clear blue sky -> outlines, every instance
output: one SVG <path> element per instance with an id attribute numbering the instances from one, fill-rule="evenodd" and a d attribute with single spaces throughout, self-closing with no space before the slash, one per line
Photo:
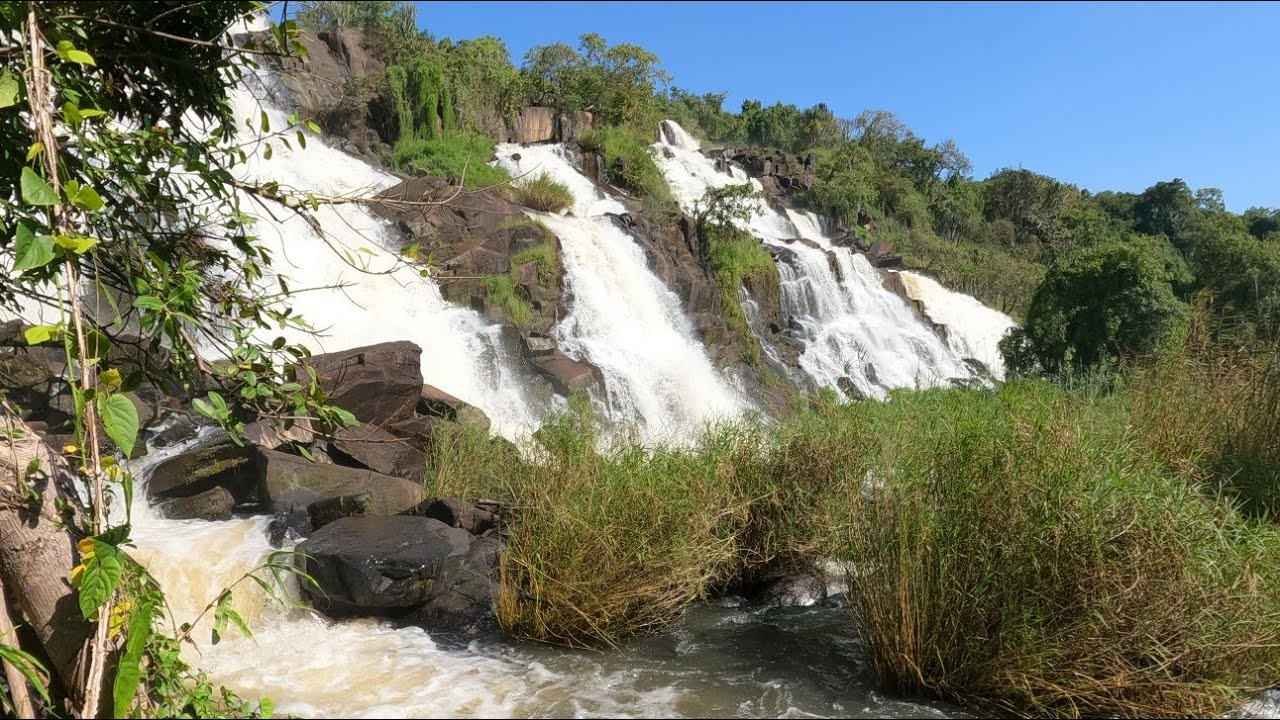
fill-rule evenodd
<path id="1" fill-rule="evenodd" d="M 851 117 L 868 108 L 890 109 L 930 143 L 951 137 L 970 158 L 979 178 L 1003 167 L 1023 167 L 1092 189 L 1139 191 L 1159 180 L 1181 177 L 1193 187 L 1220 187 L 1231 210 L 1280 205 L 1280 4 L 1173 3 L 1012 4 L 732 2 L 728 3 L 486 2 L 418 2 L 419 25 L 438 37 L 500 36 L 518 63 L 530 46 L 561 41 L 573 44 L 583 32 L 597 32 L 611 42 L 635 42 L 656 53 L 679 86 L 698 92 L 728 91 L 734 111 L 746 97 L 806 106 L 824 101 L 839 115 Z"/>

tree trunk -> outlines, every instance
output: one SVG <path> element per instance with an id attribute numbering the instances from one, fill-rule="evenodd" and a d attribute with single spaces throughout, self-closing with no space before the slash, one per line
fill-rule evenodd
<path id="1" fill-rule="evenodd" d="M 55 476 L 69 472 L 65 464 L 23 421 L 0 409 L 0 577 L 15 599 L 15 613 L 25 618 L 40 640 L 64 691 L 77 709 L 83 706 L 85 681 L 89 667 L 87 645 L 93 634 L 94 627 L 84 620 L 80 611 L 76 592 L 69 582 L 70 572 L 78 562 L 73 538 L 57 521 Z M 24 484 L 40 495 L 36 500 L 23 490 Z M 38 469 L 28 473 L 33 461 L 38 461 Z"/>

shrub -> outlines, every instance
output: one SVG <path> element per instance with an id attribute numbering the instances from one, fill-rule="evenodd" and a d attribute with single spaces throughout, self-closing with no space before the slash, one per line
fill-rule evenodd
<path id="1" fill-rule="evenodd" d="M 420 139 L 406 138 L 398 141 L 393 150 L 391 160 L 393 167 L 400 171 L 447 178 L 464 178 L 467 187 L 483 187 L 497 185 L 511 180 L 505 170 L 488 165 L 487 161 L 493 154 L 495 145 L 491 139 L 478 135 L 455 135 L 441 139 Z"/>
<path id="2" fill-rule="evenodd" d="M 672 198 L 670 189 L 663 174 L 656 164 L 650 152 L 648 140 L 639 132 L 631 128 L 608 126 L 587 132 L 580 139 L 580 144 L 586 149 L 601 154 L 611 181 L 648 199 L 659 202 L 669 202 Z"/>
<path id="3" fill-rule="evenodd" d="M 547 212 L 559 212 L 572 206 L 574 202 L 573 194 L 566 186 L 558 182 L 546 172 L 532 179 L 527 179 L 516 186 L 515 191 L 516 201 L 522 205 L 537 210 Z"/>

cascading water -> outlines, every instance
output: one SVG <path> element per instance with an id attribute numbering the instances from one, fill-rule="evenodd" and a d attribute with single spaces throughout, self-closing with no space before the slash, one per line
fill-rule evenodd
<path id="1" fill-rule="evenodd" d="M 287 209 L 262 205 L 255 231 L 273 254 L 272 272 L 285 277 L 293 289 L 330 288 L 303 292 L 292 298 L 292 305 L 321 332 L 321 337 L 289 329 L 282 334 L 321 353 L 394 340 L 411 340 L 422 348 L 422 370 L 425 381 L 483 409 L 493 422 L 493 431 L 516 440 L 538 428 L 548 409 L 546 402 L 534 397 L 512 353 L 502 344 L 501 326 L 488 323 L 474 311 L 446 303 L 435 283 L 396 257 L 386 222 L 358 203 L 323 205 L 312 214 L 315 224 Z M 250 136 L 237 139 L 255 151 L 240 169 L 246 181 L 277 182 L 282 190 L 332 197 L 350 198 L 366 196 L 394 185 L 400 180 L 328 146 L 313 136 L 306 149 L 274 143 L 270 158 L 263 150 L 263 140 Z M 288 127 L 284 112 L 243 88 L 231 94 L 237 118 L 258 118 L 265 112 L 273 128 Z M 274 76 L 263 71 L 256 77 L 255 90 L 269 95 L 277 90 Z"/>
<path id="2" fill-rule="evenodd" d="M 562 145 L 522 146 L 507 144 L 497 147 L 498 163 L 516 177 L 545 174 L 569 188 L 574 197 L 573 215 L 535 214 L 560 238 L 567 294 L 573 298 L 569 313 L 556 327 L 556 341 L 567 355 L 599 366 L 605 377 L 610 415 L 625 421 L 639 419 L 644 442 L 680 441 L 703 424 L 739 414 L 747 407 L 736 391 L 716 371 L 681 306 L 679 298 L 650 270 L 643 249 L 606 214 L 626 212 L 621 202 L 603 196 L 593 183 L 575 168 Z"/>
<path id="3" fill-rule="evenodd" d="M 777 212 L 762 200 L 754 202 L 755 215 L 743 228 L 775 248 L 782 287 L 783 312 L 798 326 L 805 347 L 798 362 L 815 383 L 848 397 L 846 381 L 860 394 L 882 398 L 888 389 L 898 387 L 925 387 L 973 375 L 963 358 L 920 322 L 902 300 L 884 287 L 879 275 L 866 258 L 830 241 L 813 213 Z M 750 183 L 757 192 L 763 187 L 737 167 L 721 167 L 701 153 L 696 142 L 673 121 L 663 121 L 660 141 L 654 145 L 656 159 L 682 208 L 692 213 L 708 189 Z"/>
<path id="4" fill-rule="evenodd" d="M 999 344 L 1006 334 L 1018 325 L 1009 316 L 985 305 L 971 296 L 949 290 L 933 279 L 915 272 L 901 271 L 897 273 L 908 296 L 919 303 L 930 320 L 945 328 L 948 345 L 961 356 L 981 361 L 996 379 L 1002 380 L 1006 374 Z"/>

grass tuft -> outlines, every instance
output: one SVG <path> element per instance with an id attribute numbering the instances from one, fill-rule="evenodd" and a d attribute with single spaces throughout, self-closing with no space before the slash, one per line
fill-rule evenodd
<path id="1" fill-rule="evenodd" d="M 543 173 L 537 177 L 523 181 L 515 189 L 515 196 L 518 203 L 526 207 L 545 212 L 560 212 L 572 206 L 574 202 L 574 198 L 569 188 L 558 182 L 547 173 Z"/>

